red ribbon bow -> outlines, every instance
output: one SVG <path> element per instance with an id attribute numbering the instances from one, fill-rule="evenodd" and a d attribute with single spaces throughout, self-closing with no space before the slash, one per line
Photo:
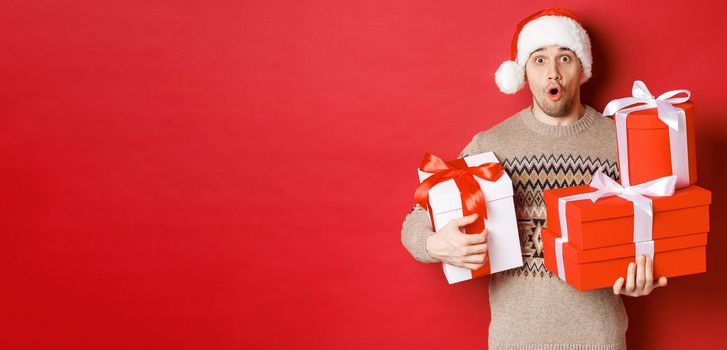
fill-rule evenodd
<path id="1" fill-rule="evenodd" d="M 478 166 L 469 167 L 463 158 L 449 161 L 445 161 L 440 158 L 426 152 L 420 168 L 424 172 L 435 173 L 420 183 L 415 192 L 415 201 L 429 211 L 429 190 L 437 184 L 448 180 L 453 179 L 460 191 L 463 215 L 467 216 L 474 213 L 478 213 L 478 220 L 466 227 L 466 233 L 481 233 L 484 229 L 484 220 L 487 216 L 485 199 L 480 187 L 474 177 L 475 176 L 488 181 L 496 181 L 501 175 L 503 171 L 501 164 L 496 162 L 485 163 Z M 433 224 L 433 214 L 430 212 Z"/>

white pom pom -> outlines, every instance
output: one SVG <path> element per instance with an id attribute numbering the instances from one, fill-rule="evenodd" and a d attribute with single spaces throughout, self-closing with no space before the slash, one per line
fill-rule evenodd
<path id="1" fill-rule="evenodd" d="M 514 61 L 505 61 L 500 65 L 495 74 L 495 81 L 501 92 L 508 94 L 513 94 L 520 90 L 524 85 L 524 69 Z"/>

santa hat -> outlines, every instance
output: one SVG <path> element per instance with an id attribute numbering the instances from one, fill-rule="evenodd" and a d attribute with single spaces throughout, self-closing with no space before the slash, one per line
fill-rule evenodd
<path id="1" fill-rule="evenodd" d="M 587 81 L 591 76 L 592 60 L 590 40 L 578 17 L 573 13 L 563 8 L 550 8 L 531 15 L 520 22 L 518 25 L 511 44 L 511 60 L 503 62 L 495 73 L 495 81 L 502 92 L 508 94 L 514 94 L 524 86 L 526 62 L 534 51 L 547 46 L 556 45 L 569 49 L 574 52 L 581 62 L 583 73 L 581 84 Z"/>

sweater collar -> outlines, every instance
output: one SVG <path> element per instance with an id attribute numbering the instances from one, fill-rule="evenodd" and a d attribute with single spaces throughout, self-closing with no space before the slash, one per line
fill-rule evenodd
<path id="1" fill-rule="evenodd" d="M 583 116 L 574 122 L 564 126 L 556 126 L 547 124 L 540 121 L 535 118 L 532 112 L 532 105 L 519 112 L 519 117 L 528 128 L 541 135 L 557 137 L 568 136 L 575 135 L 589 128 L 593 125 L 597 118 L 604 118 L 601 114 L 591 107 L 585 104 L 585 112 Z"/>

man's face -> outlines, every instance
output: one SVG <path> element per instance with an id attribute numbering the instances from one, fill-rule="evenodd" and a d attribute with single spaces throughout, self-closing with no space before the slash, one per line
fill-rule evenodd
<path id="1" fill-rule="evenodd" d="M 535 102 L 545 114 L 557 118 L 568 114 L 580 99 L 579 91 L 581 78 L 583 73 L 580 61 L 574 53 L 566 48 L 555 45 L 537 50 L 531 54 L 526 64 L 526 78 Z"/>

